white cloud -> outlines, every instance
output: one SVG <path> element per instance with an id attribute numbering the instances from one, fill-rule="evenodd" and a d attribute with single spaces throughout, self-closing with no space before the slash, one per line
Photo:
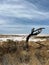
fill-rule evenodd
<path id="1" fill-rule="evenodd" d="M 19 23 L 18 25 L 17 24 L 13 24 L 12 21 L 14 21 L 15 22 L 15 20 L 13 20 L 11 21 L 11 19 L 9 19 L 11 16 L 12 18 L 18 18 L 19 19 L 20 18 L 20 19 L 25 19 L 25 18 L 29 20 L 29 19 L 36 20 L 37 21 L 38 20 L 39 21 L 39 20 L 43 20 L 44 19 L 45 20 L 45 19 L 49 19 L 49 12 L 41 11 L 37 8 L 36 5 L 32 4 L 29 2 L 25 0 L 4 0 L 2 3 L 0 3 L 0 30 L 1 32 L 3 31 L 3 34 L 4 32 L 10 33 L 10 32 L 13 33 L 14 32 L 16 33 L 17 32 L 17 33 L 20 32 L 20 33 L 25 33 L 26 32 L 27 33 L 28 31 L 31 30 L 33 27 L 38 28 L 38 27 L 45 27 L 47 31 L 49 29 L 49 26 L 46 25 L 24 25 L 24 24 L 21 24 Z M 8 24 L 10 21 L 12 24 L 11 25 L 10 24 Z M 2 18 L 1 16 L 3 16 Z M 6 17 L 8 17 L 6 18 Z M 16 21 L 16 22 L 18 22 Z M 29 28 L 31 28 L 29 29 Z M 24 29 L 26 29 L 24 30 Z M 1 31 L 1 30 L 3 30 Z M 41 22 L 41 21 L 40 21 Z M 49 31 L 48 32 L 49 32 Z"/>
<path id="2" fill-rule="evenodd" d="M 6 24 L 6 21 L 2 19 L 0 19 L 0 25 Z"/>
<path id="3" fill-rule="evenodd" d="M 7 2 L 5 4 L 0 4 L 0 15 L 5 15 L 5 16 L 13 16 L 13 17 L 18 17 L 18 18 L 28 18 L 28 19 L 49 19 L 49 12 L 42 12 L 38 10 L 38 8 L 34 4 L 32 4 L 26 1 L 26 0 L 12 0 L 12 1 L 9 0 L 9 1 L 7 0 Z M 16 4 L 14 4 L 16 2 Z M 8 2 L 10 2 L 8 3 Z M 9 4 L 9 3 L 11 3 Z M 14 3 L 13 3 L 14 2 Z M 17 4 L 18 3 L 18 4 Z"/>
<path id="4" fill-rule="evenodd" d="M 39 28 L 40 27 L 44 27 L 46 28 L 42 31 L 41 35 L 42 34 L 44 33 L 45 35 L 45 31 L 48 35 L 49 31 L 49 26 L 45 25 L 41 26 L 43 25 L 32 25 L 34 26 L 30 25 L 1 25 L 0 28 L 0 33 L 3 33 L 7 34 L 5 33 L 12 34 L 23 34 L 28 33 L 29 34 L 30 33 L 32 28 L 35 27 L 35 29 Z M 47 30 L 47 31 L 46 32 L 46 30 Z"/>

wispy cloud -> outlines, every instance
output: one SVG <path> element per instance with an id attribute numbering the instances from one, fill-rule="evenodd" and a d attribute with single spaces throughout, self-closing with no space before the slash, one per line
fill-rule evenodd
<path id="1" fill-rule="evenodd" d="M 2 4 L 0 4 L 0 15 L 5 15 L 5 16 L 13 16 L 13 17 L 18 17 L 18 18 L 29 18 L 29 19 L 45 19 L 45 18 L 49 18 L 49 12 L 42 12 L 42 11 L 39 11 L 39 9 L 35 5 L 28 2 L 26 0 L 21 0 L 19 1 L 19 0 L 16 0 L 16 1 L 13 0 L 13 1 L 10 1 L 10 0 L 9 1 L 8 0 L 3 2 Z M 16 2 L 16 4 L 14 4 Z M 19 3 L 17 4 L 17 3 Z M 14 3 L 13 3 L 14 2 Z"/>
<path id="2" fill-rule="evenodd" d="M 41 26 L 43 25 L 35 25 L 37 26 L 33 25 L 34 26 L 30 25 L 16 25 L 18 26 L 14 25 L 3 25 L 5 26 L 1 25 L 0 28 L 0 33 L 3 34 L 1 33 L 7 34 L 5 33 L 9 34 L 13 34 L 11 33 L 16 34 L 27 34 L 28 33 L 29 34 L 30 33 L 32 28 L 35 27 L 36 29 L 40 27 L 44 27 L 46 29 L 42 31 L 45 31 L 41 33 L 43 33 L 46 34 L 44 33 L 48 34 L 49 32 L 48 33 L 49 26 L 45 25 Z"/>
<path id="3" fill-rule="evenodd" d="M 41 0 L 40 2 L 39 0 L 0 0 L 0 31 L 2 29 L 2 31 L 7 31 L 9 33 L 9 32 L 13 32 L 13 31 L 17 32 L 17 33 L 19 32 L 22 33 L 22 32 L 25 33 L 25 31 L 28 32 L 29 31 L 29 27 L 31 29 L 32 28 L 32 25 L 33 27 L 36 27 L 36 26 L 33 25 L 38 25 L 37 27 L 41 27 L 39 25 L 47 25 L 45 26 L 48 30 L 49 24 L 48 21 L 49 21 L 49 9 L 48 9 L 49 4 L 47 0 Z M 28 29 L 28 31 L 26 31 L 26 28 Z M 45 22 L 44 24 L 43 22 Z M 25 30 L 23 30 L 25 28 Z M 17 30 L 17 31 L 14 31 Z M 44 4 L 44 3 L 46 3 Z M 18 31 L 18 30 L 20 30 Z M 44 3 L 43 2 L 44 2 Z M 47 26 L 48 26 L 48 27 Z M 21 32 L 20 32 L 21 31 Z"/>

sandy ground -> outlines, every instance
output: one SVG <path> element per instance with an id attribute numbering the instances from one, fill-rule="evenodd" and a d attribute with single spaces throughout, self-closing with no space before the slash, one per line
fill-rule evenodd
<path id="1" fill-rule="evenodd" d="M 21 40 L 25 41 L 26 39 L 26 37 L 21 37 L 23 36 L 19 37 L 21 36 L 17 37 L 6 37 L 2 38 L 4 37 L 0 38 L 0 41 L 7 41 L 7 39 L 9 39 L 14 41 L 18 40 L 16 41 L 23 41 Z M 33 42 L 40 41 L 46 41 L 45 37 L 44 39 L 36 38 L 36 39 L 33 37 L 28 40 L 30 41 L 35 41 Z"/>

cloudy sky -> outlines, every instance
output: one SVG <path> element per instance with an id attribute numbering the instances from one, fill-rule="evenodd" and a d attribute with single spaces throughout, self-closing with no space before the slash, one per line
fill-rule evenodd
<path id="1" fill-rule="evenodd" d="M 43 32 L 41 34 L 45 33 L 43 34 L 49 34 L 49 0 L 0 0 L 0 34 L 25 34 L 30 33 L 30 32 L 33 27 L 37 28 L 41 27 L 45 27 L 47 29 L 43 30 Z"/>

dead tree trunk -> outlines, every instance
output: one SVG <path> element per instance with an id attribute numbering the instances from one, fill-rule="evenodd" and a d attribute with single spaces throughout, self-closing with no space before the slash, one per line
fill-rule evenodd
<path id="1" fill-rule="evenodd" d="M 28 42 L 30 37 L 33 36 L 34 36 L 39 34 L 43 31 L 41 30 L 46 28 L 41 28 L 34 30 L 34 27 L 31 32 L 32 33 L 28 35 L 26 39 L 26 46 L 28 49 Z"/>

